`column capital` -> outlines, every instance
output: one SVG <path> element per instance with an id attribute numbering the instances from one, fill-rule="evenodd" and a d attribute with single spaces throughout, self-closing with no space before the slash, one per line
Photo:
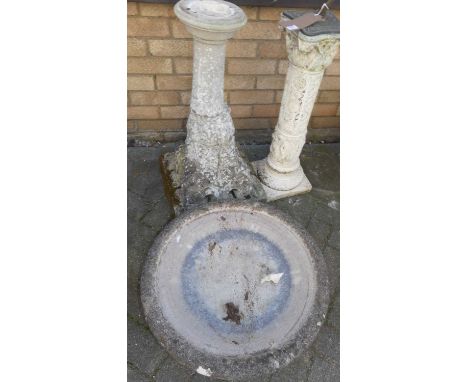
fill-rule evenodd
<path id="1" fill-rule="evenodd" d="M 286 38 L 286 42 L 289 61 L 294 65 L 304 70 L 314 72 L 320 72 L 325 70 L 330 65 L 338 50 L 340 38 L 339 34 L 324 34 L 316 36 L 306 36 L 300 32 L 292 31 L 287 31 Z"/>

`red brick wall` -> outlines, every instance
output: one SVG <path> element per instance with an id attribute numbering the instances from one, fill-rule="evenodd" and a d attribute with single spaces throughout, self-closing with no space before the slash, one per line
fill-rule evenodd
<path id="1" fill-rule="evenodd" d="M 192 42 L 189 34 L 175 16 L 171 5 L 140 3 L 128 3 L 128 133 L 132 136 L 149 136 L 159 140 L 183 139 L 186 119 L 189 111 L 192 65 Z M 249 18 L 247 25 L 236 34 L 234 38 L 228 42 L 225 82 L 225 100 L 230 106 L 237 132 L 250 132 L 271 131 L 276 124 L 288 62 L 285 47 L 284 35 L 277 25 L 282 8 L 242 7 Z M 339 53 L 333 63 L 326 71 L 309 126 L 309 136 L 327 137 L 339 135 Z"/>

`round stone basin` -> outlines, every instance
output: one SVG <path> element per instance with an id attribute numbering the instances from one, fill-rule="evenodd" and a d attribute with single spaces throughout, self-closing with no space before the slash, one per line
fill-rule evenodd
<path id="1" fill-rule="evenodd" d="M 183 214 L 171 222 L 157 238 L 150 251 L 143 270 L 141 282 L 142 301 L 145 317 L 154 335 L 180 362 L 218 378 L 235 379 L 269 373 L 288 364 L 313 341 L 324 319 L 328 303 L 328 283 L 324 262 L 320 251 L 308 234 L 287 215 L 270 206 L 258 203 L 230 202 L 226 203 L 211 203 L 206 206 Z"/>

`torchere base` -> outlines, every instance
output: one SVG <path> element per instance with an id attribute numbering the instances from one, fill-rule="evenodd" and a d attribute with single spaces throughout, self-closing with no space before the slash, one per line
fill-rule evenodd
<path id="1" fill-rule="evenodd" d="M 255 201 L 266 201 L 266 196 L 261 183 L 255 175 L 255 171 L 237 147 L 233 151 L 236 155 L 228 162 L 219 167 L 219 174 L 213 178 L 208 176 L 198 168 L 196 163 L 188 159 L 186 153 L 187 145 L 182 145 L 176 151 L 164 154 L 161 159 L 161 167 L 164 178 L 166 191 L 177 216 L 183 210 L 201 206 L 214 201 L 246 200 Z M 208 189 L 210 193 L 206 194 Z"/>
<path id="2" fill-rule="evenodd" d="M 262 183 L 262 185 L 266 195 L 266 201 L 269 202 L 301 194 L 306 193 L 312 190 L 312 185 L 305 175 L 302 180 L 297 186 L 290 190 L 284 190 L 282 191 L 273 189 L 266 185 Z M 251 163 L 251 164 L 257 174 L 258 165 L 265 160 L 256 161 Z"/>

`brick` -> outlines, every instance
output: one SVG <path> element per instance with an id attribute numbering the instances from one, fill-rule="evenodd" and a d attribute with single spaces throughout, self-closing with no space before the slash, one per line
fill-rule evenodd
<path id="1" fill-rule="evenodd" d="M 244 105 L 233 105 L 229 108 L 231 109 L 231 114 L 232 118 L 247 118 L 252 116 L 252 106 Z"/>
<path id="2" fill-rule="evenodd" d="M 273 103 L 274 91 L 266 90 L 240 90 L 236 91 L 231 91 L 229 96 L 231 104 L 269 104 Z"/>
<path id="3" fill-rule="evenodd" d="M 156 119 L 160 118 L 160 115 L 159 108 L 155 106 L 131 106 L 127 107 L 127 119 Z"/>
<path id="4" fill-rule="evenodd" d="M 228 74 L 274 74 L 276 66 L 276 60 L 266 59 L 228 59 Z"/>
<path id="5" fill-rule="evenodd" d="M 331 117 L 332 116 L 328 117 L 312 117 L 310 122 L 309 125 L 310 128 L 335 128 L 339 127 L 340 123 L 340 118 L 335 116 Z"/>
<path id="6" fill-rule="evenodd" d="M 260 76 L 258 77 L 257 78 L 257 89 L 284 89 L 285 76 Z"/>
<path id="7" fill-rule="evenodd" d="M 190 110 L 191 109 L 187 106 L 161 106 L 161 118 L 166 119 L 180 119 L 187 118 Z"/>
<path id="8" fill-rule="evenodd" d="M 280 103 L 282 102 L 283 92 L 284 91 L 276 91 L 275 100 L 276 103 Z"/>
<path id="9" fill-rule="evenodd" d="M 192 58 L 175 58 L 173 59 L 175 70 L 175 72 L 179 74 L 192 74 L 193 68 L 193 62 Z"/>
<path id="10" fill-rule="evenodd" d="M 238 129 L 267 129 L 271 128 L 271 121 L 267 118 L 242 118 L 240 119 L 235 119 L 233 120 L 235 128 Z"/>
<path id="11" fill-rule="evenodd" d="M 228 57 L 256 57 L 257 50 L 257 46 L 256 42 L 239 41 L 235 40 L 229 40 L 227 44 L 226 55 Z"/>
<path id="12" fill-rule="evenodd" d="M 257 19 L 258 9 L 257 7 L 245 6 L 240 7 L 242 8 L 246 15 L 249 20 L 255 20 Z"/>
<path id="13" fill-rule="evenodd" d="M 129 16 L 136 15 L 138 14 L 138 10 L 137 3 L 135 2 L 127 2 L 127 15 Z"/>
<path id="14" fill-rule="evenodd" d="M 258 49 L 259 53 L 259 57 L 264 58 L 281 58 L 279 59 L 287 58 L 286 42 L 283 40 L 279 41 L 265 41 L 259 42 L 259 47 Z"/>
<path id="15" fill-rule="evenodd" d="M 127 90 L 154 90 L 154 80 L 152 76 L 128 76 L 127 79 Z"/>
<path id="16" fill-rule="evenodd" d="M 235 34 L 234 39 L 256 39 L 263 40 L 261 39 L 270 40 L 277 40 L 281 38 L 281 31 L 278 27 L 278 24 L 274 22 L 262 22 L 250 21 L 241 29 Z"/>
<path id="17" fill-rule="evenodd" d="M 278 64 L 278 73 L 281 74 L 286 74 L 289 66 L 289 61 L 287 60 L 281 60 Z"/>
<path id="18" fill-rule="evenodd" d="M 340 75 L 340 61 L 338 60 L 334 60 L 327 68 L 325 72 L 325 75 Z"/>
<path id="19" fill-rule="evenodd" d="M 178 40 L 149 40 L 149 50 L 152 55 L 159 56 L 192 56 L 192 41 Z"/>
<path id="20" fill-rule="evenodd" d="M 320 103 L 327 103 L 340 102 L 340 92 L 338 91 L 320 91 L 319 93 L 317 102 Z"/>
<path id="21" fill-rule="evenodd" d="M 312 113 L 312 116 L 335 116 L 337 112 L 338 106 L 337 104 L 328 103 L 316 103 L 314 106 Z"/>
<path id="22" fill-rule="evenodd" d="M 155 73 L 168 74 L 172 73 L 172 64 L 170 58 L 164 58 L 152 57 L 144 58 L 128 57 L 127 60 L 127 69 L 128 73 L 134 73 L 151 74 Z"/>
<path id="23" fill-rule="evenodd" d="M 136 128 L 136 124 L 134 120 L 127 120 L 127 131 L 130 132 L 135 132 L 137 127 Z"/>
<path id="24" fill-rule="evenodd" d="M 255 77 L 253 76 L 226 76 L 225 79 L 225 89 L 229 90 L 244 89 L 254 89 L 255 85 Z"/>
<path id="25" fill-rule="evenodd" d="M 155 120 L 137 120 L 138 131 L 184 131 L 185 123 L 184 119 L 170 119 L 166 120 L 162 119 Z"/>
<path id="26" fill-rule="evenodd" d="M 321 90 L 339 90 L 340 88 L 340 77 L 338 76 L 324 76 L 320 87 Z"/>
<path id="27" fill-rule="evenodd" d="M 192 36 L 187 30 L 184 24 L 179 21 L 180 20 L 174 19 L 176 20 L 171 20 L 171 24 L 172 36 L 176 38 L 192 38 Z"/>
<path id="28" fill-rule="evenodd" d="M 145 56 L 146 54 L 146 43 L 144 40 L 133 38 L 128 38 L 127 41 L 127 56 Z"/>
<path id="29" fill-rule="evenodd" d="M 141 3 L 139 4 L 140 8 L 140 12 L 142 16 L 167 17 L 175 17 L 175 14 L 173 12 L 173 5 L 161 4 Z"/>
<path id="30" fill-rule="evenodd" d="M 280 16 L 284 9 L 283 8 L 263 7 L 261 7 L 259 12 L 258 19 L 261 20 L 271 20 L 278 21 L 280 20 Z"/>
<path id="31" fill-rule="evenodd" d="M 174 91 L 147 91 L 145 92 L 139 91 L 137 92 L 130 92 L 130 101 L 132 105 L 139 105 L 137 106 L 146 105 L 178 105 L 180 101 L 178 92 Z"/>
<path id="32" fill-rule="evenodd" d="M 179 75 L 177 76 L 157 76 L 156 78 L 157 88 L 161 90 L 184 90 L 191 89 L 192 85 L 192 76 L 185 76 Z"/>
<path id="33" fill-rule="evenodd" d="M 253 112 L 253 117 L 278 117 L 279 112 L 280 108 L 280 105 L 276 104 L 272 104 L 270 105 L 254 105 Z"/>
<path id="34" fill-rule="evenodd" d="M 170 35 L 169 28 L 167 20 L 147 17 L 136 17 L 132 18 L 127 18 L 127 32 L 128 36 L 141 37 L 147 36 L 148 37 L 169 37 Z"/>

